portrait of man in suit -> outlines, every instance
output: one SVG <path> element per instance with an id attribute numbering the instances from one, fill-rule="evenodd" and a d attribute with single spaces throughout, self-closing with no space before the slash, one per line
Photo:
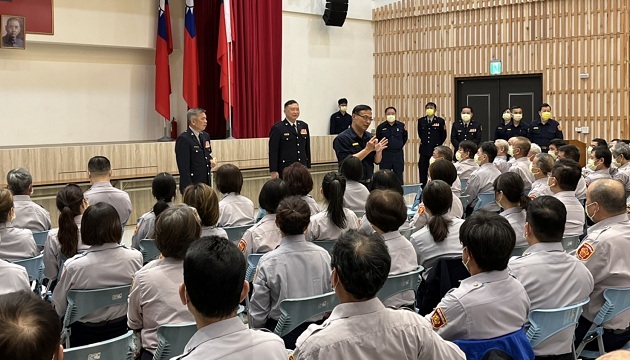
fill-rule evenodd
<path id="1" fill-rule="evenodd" d="M 25 40 L 24 36 L 25 30 L 24 23 L 25 25 L 25 18 L 21 16 L 2 15 L 1 19 L 2 27 L 2 36 L 0 44 L 1 48 L 25 49 Z"/>

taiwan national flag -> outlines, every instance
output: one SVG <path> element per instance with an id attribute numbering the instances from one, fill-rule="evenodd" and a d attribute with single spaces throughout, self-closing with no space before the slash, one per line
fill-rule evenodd
<path id="1" fill-rule="evenodd" d="M 184 44 L 183 92 L 183 96 L 189 108 L 194 108 L 198 107 L 198 91 L 199 79 L 198 56 L 196 30 L 196 24 L 194 12 L 194 0 L 186 0 L 185 19 Z"/>
<path id="2" fill-rule="evenodd" d="M 156 44 L 156 52 L 155 63 L 156 67 L 155 84 L 155 108 L 158 113 L 165 118 L 170 120 L 170 101 L 171 87 L 169 61 L 169 56 L 173 51 L 173 47 L 169 7 L 168 0 L 159 0 L 158 5 L 158 20 Z"/>

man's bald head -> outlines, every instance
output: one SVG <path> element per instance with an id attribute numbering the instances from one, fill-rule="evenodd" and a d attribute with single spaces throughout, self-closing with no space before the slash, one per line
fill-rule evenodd
<path id="1" fill-rule="evenodd" d="M 625 189 L 623 185 L 620 181 L 612 179 L 599 179 L 590 184 L 587 190 L 587 203 L 593 203 L 597 202 L 602 210 L 610 216 L 618 215 L 626 213 L 626 204 Z"/>
<path id="2" fill-rule="evenodd" d="M 616 351 L 614 351 L 606 354 L 598 358 L 597 360 L 630 360 L 630 351 L 620 350 Z"/>

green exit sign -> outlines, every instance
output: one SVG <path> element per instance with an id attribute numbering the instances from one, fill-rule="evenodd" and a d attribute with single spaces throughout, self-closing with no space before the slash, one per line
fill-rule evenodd
<path id="1" fill-rule="evenodd" d="M 490 74 L 493 75 L 500 75 L 502 72 L 502 64 L 501 60 L 491 60 L 490 63 Z"/>

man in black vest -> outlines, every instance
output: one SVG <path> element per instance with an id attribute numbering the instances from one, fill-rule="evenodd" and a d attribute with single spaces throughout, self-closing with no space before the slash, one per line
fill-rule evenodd
<path id="1" fill-rule="evenodd" d="M 310 138 L 310 132 L 307 123 L 297 119 L 300 115 L 299 104 L 294 100 L 289 100 L 284 105 L 285 119 L 274 124 L 271 128 L 269 138 L 269 168 L 272 179 L 281 178 L 283 169 L 295 162 L 300 162 L 308 168 L 311 168 Z"/>
<path id="2" fill-rule="evenodd" d="M 177 165 L 179 170 L 180 178 L 180 191 L 182 194 L 187 186 L 198 183 L 203 183 L 211 185 L 211 168 L 217 166 L 211 154 L 212 152 L 210 141 L 210 135 L 204 131 L 207 124 L 207 117 L 204 109 L 198 108 L 188 110 L 187 115 L 188 129 L 180 134 L 176 141 L 175 148 Z"/>

